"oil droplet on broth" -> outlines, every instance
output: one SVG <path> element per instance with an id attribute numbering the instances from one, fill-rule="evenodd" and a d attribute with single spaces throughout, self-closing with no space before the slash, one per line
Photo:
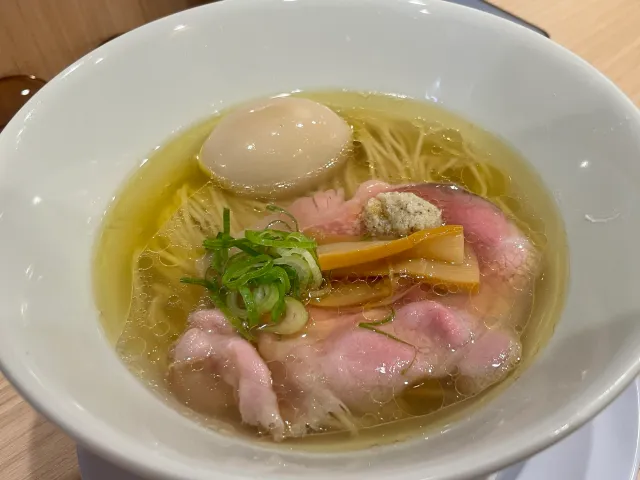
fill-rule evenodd
<path id="1" fill-rule="evenodd" d="M 361 428 L 367 428 L 372 427 L 380 423 L 380 420 L 378 416 L 372 413 L 366 413 L 360 418 L 359 422 L 361 426 Z"/>
<path id="2" fill-rule="evenodd" d="M 483 323 L 488 330 L 498 327 L 503 321 L 503 319 L 489 315 L 485 315 L 483 318 Z"/>
<path id="3" fill-rule="evenodd" d="M 392 390 L 388 388 L 380 387 L 374 387 L 369 393 L 371 400 L 375 403 L 380 405 L 384 405 L 388 403 L 392 400 L 394 395 Z"/>
<path id="4" fill-rule="evenodd" d="M 156 337 L 162 337 L 166 335 L 170 332 L 171 326 L 168 321 L 162 320 L 154 325 L 152 329 L 153 333 Z"/>
<path id="5" fill-rule="evenodd" d="M 132 337 L 134 338 L 129 338 L 119 345 L 120 351 L 125 352 L 128 356 L 137 357 L 142 356 L 145 352 L 147 345 L 147 343 L 145 339 L 141 337 Z"/>
<path id="6" fill-rule="evenodd" d="M 151 255 L 147 253 L 140 256 L 138 262 L 138 269 L 144 271 L 149 269 L 153 266 L 154 260 L 151 256 Z"/>
<path id="7" fill-rule="evenodd" d="M 163 360 L 164 356 L 162 351 L 161 350 L 158 346 L 154 346 L 147 354 L 147 360 L 151 362 L 152 363 L 157 363 Z"/>

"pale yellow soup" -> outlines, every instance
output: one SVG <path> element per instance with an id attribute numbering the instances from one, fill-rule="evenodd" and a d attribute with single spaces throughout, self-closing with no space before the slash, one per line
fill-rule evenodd
<path id="1" fill-rule="evenodd" d="M 402 439 L 428 428 L 434 428 L 468 413 L 518 377 L 550 338 L 562 307 L 568 272 L 566 240 L 562 222 L 551 196 L 532 167 L 501 139 L 433 104 L 387 96 L 346 92 L 314 92 L 299 94 L 329 106 L 353 127 L 355 144 L 344 167 L 317 189 L 343 188 L 349 197 L 364 180 L 377 179 L 392 183 L 453 182 L 493 202 L 511 217 L 541 253 L 541 272 L 525 301 L 526 315 L 512 325 L 524 346 L 521 361 L 505 380 L 475 395 L 466 395 L 454 376 L 429 380 L 406 391 L 395 400 L 398 407 L 390 414 L 359 419 L 360 433 L 356 436 L 334 429 L 296 439 L 295 447 L 327 449 L 364 446 Z M 185 329 L 189 312 L 209 306 L 201 289 L 179 283 L 181 276 L 197 274 L 202 240 L 220 230 L 222 208 L 226 206 L 232 210 L 232 234 L 249 227 L 264 214 L 266 199 L 239 197 L 216 186 L 199 166 L 197 156 L 204 142 L 224 113 L 201 122 L 172 138 L 149 158 L 122 187 L 106 216 L 95 252 L 94 278 L 96 299 L 105 333 L 126 366 L 163 399 L 182 413 L 218 431 L 270 441 L 256 435 L 255 429 L 242 425 L 235 406 L 212 411 L 205 405 L 186 404 L 173 395 L 167 376 L 171 348 Z M 279 200 L 283 206 L 294 199 Z"/>

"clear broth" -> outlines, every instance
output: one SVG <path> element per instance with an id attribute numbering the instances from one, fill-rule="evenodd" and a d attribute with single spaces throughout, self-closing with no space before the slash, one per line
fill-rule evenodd
<path id="1" fill-rule="evenodd" d="M 425 429 L 436 428 L 470 412 L 517 378 L 551 337 L 562 308 L 568 273 L 566 240 L 562 222 L 552 198 L 531 166 L 503 141 L 457 116 L 434 105 L 397 97 L 346 92 L 319 92 L 300 94 L 327 105 L 347 119 L 356 114 L 360 118 L 382 115 L 413 124 L 445 126 L 452 133 L 450 141 L 454 144 L 464 139 L 499 175 L 486 196 L 489 200 L 500 198 L 508 203 L 519 224 L 543 253 L 541 273 L 535 283 L 530 314 L 521 334 L 523 349 L 521 361 L 505 380 L 475 396 L 463 395 L 456 386 L 456 378 L 432 379 L 408 389 L 398 398 L 402 404 L 400 419 L 366 428 L 356 438 L 343 431 L 309 435 L 284 444 L 305 448 L 335 449 L 356 448 L 403 439 Z M 163 306 L 163 322 L 150 328 L 137 324 L 131 301 L 140 287 L 133 284 L 133 269 L 146 270 L 146 281 L 153 281 L 153 261 L 141 259 L 140 254 L 179 206 L 175 201 L 176 192 L 185 185 L 195 192 L 211 180 L 197 166 L 197 155 L 202 144 L 221 116 L 217 115 L 179 134 L 151 156 L 124 185 L 107 213 L 96 248 L 94 271 L 95 296 L 101 315 L 101 321 L 108 338 L 130 370 L 162 398 L 184 414 L 215 429 L 256 438 L 255 430 L 243 426 L 235 408 L 218 409 L 215 414 L 202 406 L 194 405 L 190 408 L 176 399 L 165 376 L 170 348 L 183 332 L 188 314 L 203 303 L 196 290 L 181 289 L 172 293 L 170 302 Z M 473 180 L 463 171 L 453 173 L 442 181 L 453 181 L 470 190 L 474 190 Z M 393 179 L 394 183 L 410 181 L 419 182 L 420 178 L 406 177 Z M 364 167 L 360 172 L 363 181 L 371 177 Z"/>

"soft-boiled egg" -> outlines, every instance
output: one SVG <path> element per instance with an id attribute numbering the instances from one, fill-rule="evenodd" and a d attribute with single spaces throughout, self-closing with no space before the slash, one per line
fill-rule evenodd
<path id="1" fill-rule="evenodd" d="M 203 145 L 200 155 L 201 166 L 224 186 L 238 193 L 248 193 L 272 198 L 304 193 L 320 183 L 345 161 L 352 142 L 352 131 L 349 125 L 330 108 L 308 99 L 287 96 L 252 102 L 238 107 L 222 118 Z"/>

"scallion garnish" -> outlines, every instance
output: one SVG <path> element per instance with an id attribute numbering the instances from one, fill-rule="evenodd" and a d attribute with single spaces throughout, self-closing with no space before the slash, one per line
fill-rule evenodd
<path id="1" fill-rule="evenodd" d="M 283 214 L 289 218 L 293 223 L 295 228 L 295 231 L 298 232 L 299 230 L 299 225 L 296 218 L 289 212 L 286 210 L 282 208 L 272 204 L 271 204 L 266 207 L 269 211 Z M 278 221 L 282 222 L 286 224 L 286 223 L 281 220 L 277 220 L 274 222 L 278 222 Z M 291 227 L 290 230 L 292 230 Z"/>
<path id="2" fill-rule="evenodd" d="M 278 333 L 278 325 L 285 320 L 287 325 L 283 327 L 283 332 L 291 333 L 292 325 L 305 325 L 300 319 L 306 319 L 301 302 L 310 291 L 318 289 L 322 283 L 322 275 L 317 262 L 316 242 L 298 231 L 298 222 L 287 210 L 271 205 L 267 209 L 287 215 L 295 226 L 295 231 L 285 231 L 269 228 L 245 231 L 245 237 L 235 238 L 231 235 L 231 213 L 226 207 L 223 211 L 223 228 L 215 237 L 206 239 L 202 244 L 211 258 L 211 273 L 206 279 L 192 278 L 181 278 L 182 283 L 200 285 L 207 289 L 214 304 L 225 316 L 231 325 L 246 339 L 253 340 L 253 330 L 267 326 L 270 331 Z M 296 312 L 287 312 L 293 307 Z"/>
<path id="3" fill-rule="evenodd" d="M 378 334 L 382 335 L 390 339 L 409 346 L 415 348 L 415 346 L 389 333 L 379 329 L 378 327 L 392 322 L 395 317 L 395 311 L 396 310 L 392 309 L 390 314 L 382 320 L 370 322 L 359 322 L 358 327 L 366 329 Z"/>
<path id="4" fill-rule="evenodd" d="M 412 367 L 416 359 L 418 352 L 418 348 L 414 345 L 401 339 L 394 335 L 379 329 L 378 327 L 392 322 L 395 317 L 395 311 L 393 308 L 390 314 L 382 320 L 370 322 L 362 322 L 358 324 L 358 327 L 363 328 L 384 336 L 388 338 L 413 348 L 414 350 L 414 355 L 411 361 L 400 371 L 401 375 L 405 375 Z"/>
<path id="5" fill-rule="evenodd" d="M 317 245 L 315 240 L 309 238 L 299 232 L 288 232 L 272 229 L 266 229 L 261 231 L 249 230 L 245 231 L 245 238 L 253 244 L 257 246 L 266 247 L 292 248 L 315 249 Z"/>

